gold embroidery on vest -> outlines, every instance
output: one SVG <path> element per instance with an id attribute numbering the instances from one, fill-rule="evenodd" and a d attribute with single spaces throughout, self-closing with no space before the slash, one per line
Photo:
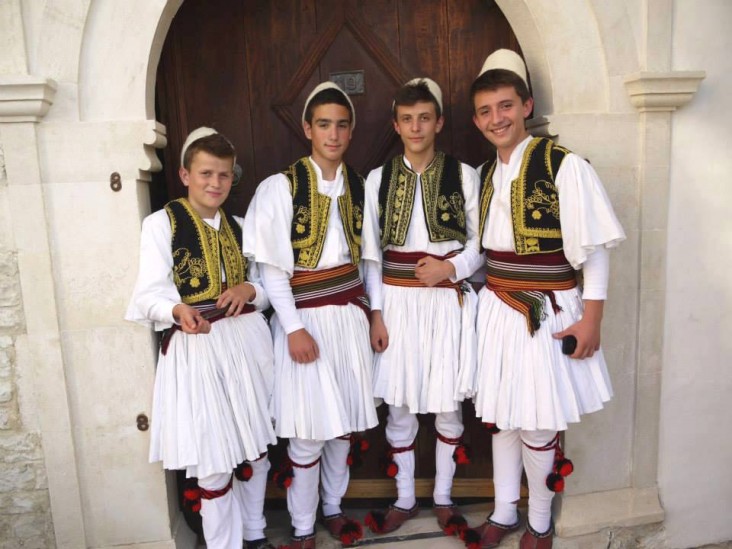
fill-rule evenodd
<path id="1" fill-rule="evenodd" d="M 347 169 L 343 166 L 342 172 L 344 179 L 344 193 L 338 197 L 339 214 L 342 222 L 352 264 L 356 264 L 360 261 L 361 235 L 360 237 L 363 221 L 363 214 L 362 207 L 354 203 Z"/>
<path id="2" fill-rule="evenodd" d="M 171 251 L 174 260 L 173 275 L 174 281 L 184 303 L 190 304 L 218 298 L 222 288 L 221 263 L 223 262 L 229 285 L 233 286 L 245 282 L 247 263 L 241 252 L 235 235 L 223 211 L 219 210 L 221 223 L 218 231 L 203 221 L 199 214 L 193 209 L 187 199 L 183 198 L 176 201 L 181 204 L 195 227 L 197 243 L 203 257 L 194 257 L 192 249 L 181 247 Z M 172 235 L 175 237 L 177 226 L 177 219 L 170 208 L 167 208 L 171 222 Z M 196 291 L 206 279 L 208 284 Z M 186 284 L 191 288 L 186 290 Z"/>

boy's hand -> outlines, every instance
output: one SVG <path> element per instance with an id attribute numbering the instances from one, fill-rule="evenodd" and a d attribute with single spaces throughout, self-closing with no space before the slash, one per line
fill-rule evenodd
<path id="1" fill-rule="evenodd" d="M 388 347 L 389 341 L 388 331 L 383 321 L 383 318 L 381 310 L 374 310 L 371 312 L 370 333 L 371 346 L 375 352 L 383 352 Z"/>
<path id="2" fill-rule="evenodd" d="M 206 334 L 210 332 L 210 322 L 202 317 L 201 313 L 194 308 L 186 304 L 180 303 L 173 307 L 173 316 L 183 332 L 190 334 Z"/>
<path id="3" fill-rule="evenodd" d="M 309 333 L 303 327 L 289 334 L 288 335 L 288 347 L 290 355 L 293 361 L 303 364 L 314 362 L 319 356 L 319 352 L 318 345 Z"/>
<path id="4" fill-rule="evenodd" d="M 216 306 L 219 310 L 228 307 L 226 314 L 227 317 L 235 317 L 239 315 L 245 306 L 253 300 L 256 295 L 256 289 L 250 284 L 245 282 L 229 288 L 221 294 L 217 301 Z"/>
<path id="5" fill-rule="evenodd" d="M 433 287 L 437 284 L 452 277 L 456 274 L 454 265 L 450 261 L 440 260 L 430 256 L 426 256 L 418 261 L 415 267 L 415 277 L 427 287 Z"/>
<path id="6" fill-rule="evenodd" d="M 604 301 L 592 300 L 585 300 L 585 310 L 583 316 L 579 321 L 560 332 L 552 335 L 556 339 L 561 339 L 568 335 L 572 335 L 576 337 L 577 341 L 575 352 L 569 357 L 575 359 L 584 359 L 593 356 L 595 352 L 599 350 L 600 346 L 602 314 L 603 314 Z"/>

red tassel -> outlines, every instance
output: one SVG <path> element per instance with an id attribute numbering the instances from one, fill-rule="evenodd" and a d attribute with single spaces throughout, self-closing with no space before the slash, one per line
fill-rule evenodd
<path id="1" fill-rule="evenodd" d="M 497 424 L 493 423 L 484 422 L 484 425 L 487 430 L 491 435 L 496 434 L 501 431 L 500 430 L 496 425 Z"/>
<path id="2" fill-rule="evenodd" d="M 370 446 L 370 444 L 368 440 L 362 438 L 359 442 L 360 450 L 361 452 L 365 452 L 369 450 Z"/>
<path id="3" fill-rule="evenodd" d="M 392 461 L 387 464 L 386 469 L 386 475 L 390 478 L 395 478 L 398 472 L 398 467 L 396 463 Z"/>
<path id="4" fill-rule="evenodd" d="M 289 488 L 292 483 L 292 480 L 294 476 L 294 472 L 292 467 L 289 463 L 285 465 L 279 470 L 275 472 L 272 477 L 273 482 L 281 489 L 285 489 Z"/>
<path id="5" fill-rule="evenodd" d="M 252 478 L 253 474 L 253 469 L 250 463 L 244 462 L 237 466 L 237 467 L 234 471 L 235 477 L 240 481 L 244 482 L 248 481 Z"/>
<path id="6" fill-rule="evenodd" d="M 558 474 L 564 477 L 571 475 L 574 469 L 572 461 L 565 458 L 563 458 L 555 462 L 554 471 Z"/>
<path id="7" fill-rule="evenodd" d="M 471 451 L 469 447 L 462 444 L 457 445 L 453 454 L 453 460 L 459 465 L 465 465 L 471 463 Z"/>
<path id="8" fill-rule="evenodd" d="M 550 473 L 547 477 L 546 481 L 546 485 L 548 489 L 554 492 L 559 493 L 564 491 L 564 478 L 557 473 Z"/>
<path id="9" fill-rule="evenodd" d="M 367 514 L 364 521 L 366 526 L 376 533 L 380 533 L 382 531 L 385 519 L 385 514 L 378 512 L 372 511 Z"/>
<path id="10" fill-rule="evenodd" d="M 341 528 L 339 539 L 344 546 L 349 546 L 355 543 L 359 540 L 363 538 L 363 530 L 361 525 L 358 521 L 350 520 Z"/>
<path id="11" fill-rule="evenodd" d="M 467 528 L 460 533 L 460 538 L 465 544 L 468 549 L 480 549 L 481 534 L 475 529 Z"/>
<path id="12" fill-rule="evenodd" d="M 466 519 L 462 516 L 454 516 L 449 518 L 443 530 L 445 534 L 449 536 L 456 535 L 462 539 L 462 532 L 469 528 Z"/>

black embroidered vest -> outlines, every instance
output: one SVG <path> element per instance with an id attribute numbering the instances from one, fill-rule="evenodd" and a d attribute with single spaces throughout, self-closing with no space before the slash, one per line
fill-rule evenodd
<path id="1" fill-rule="evenodd" d="M 317 175 L 309 159 L 304 156 L 282 173 L 289 179 L 293 203 L 293 216 L 291 228 L 291 240 L 294 253 L 295 265 L 311 269 L 316 267 L 321 255 L 326 236 L 331 198 L 319 193 Z M 351 167 L 343 163 L 343 172 L 345 192 L 338 199 L 338 206 L 352 263 L 359 264 L 361 253 L 361 236 L 363 221 L 364 193 L 364 179 Z"/>
<path id="2" fill-rule="evenodd" d="M 465 201 L 462 186 L 462 173 L 460 163 L 457 159 L 438 151 L 434 159 L 421 175 L 422 198 L 426 224 L 431 242 L 455 240 L 463 244 L 467 241 L 465 206 Z M 379 193 L 379 222 L 382 248 L 390 244 L 400 246 L 404 245 L 411 218 L 416 192 L 417 174 L 406 166 L 403 160 L 403 155 L 398 155 L 384 165 Z"/>
<path id="3" fill-rule="evenodd" d="M 554 178 L 564 158 L 570 151 L 545 138 L 533 138 L 524 153 L 518 177 L 511 184 L 511 204 L 515 249 L 518 255 L 555 252 L 563 249 L 560 219 L 558 191 L 554 183 Z M 481 238 L 487 221 L 490 204 L 494 191 L 492 179 L 497 159 L 486 163 L 481 168 L 480 220 L 479 231 Z"/>
<path id="4" fill-rule="evenodd" d="M 217 299 L 222 291 L 221 265 L 223 265 L 228 286 L 234 286 L 246 281 L 247 262 L 242 253 L 242 228 L 220 208 L 221 223 L 218 231 L 207 224 L 191 206 L 187 199 L 182 198 L 168 203 L 165 208 L 170 220 L 172 229 L 172 239 L 171 246 L 174 263 L 173 270 L 174 281 L 183 303 L 190 304 Z"/>

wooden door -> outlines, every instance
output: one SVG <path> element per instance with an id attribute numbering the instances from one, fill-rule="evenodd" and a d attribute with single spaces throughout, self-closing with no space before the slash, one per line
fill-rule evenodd
<path id="1" fill-rule="evenodd" d="M 402 149 L 391 124 L 391 107 L 394 91 L 411 77 L 428 76 L 442 87 L 446 124 L 438 139 L 438 147 L 475 166 L 491 154 L 491 147 L 472 125 L 468 91 L 486 55 L 502 46 L 519 51 L 517 40 L 495 2 L 483 0 L 185 0 L 174 19 L 164 45 L 157 76 L 157 118 L 167 126 L 168 144 L 161 154 L 165 170 L 153 180 L 153 207 L 160 208 L 166 200 L 186 194 L 177 177 L 179 150 L 188 132 L 201 125 L 211 126 L 233 140 L 244 175 L 225 206 L 233 213 L 243 215 L 259 181 L 310 152 L 299 122 L 304 102 L 311 89 L 322 80 L 339 79 L 349 84 L 358 122 L 345 160 L 365 174 Z M 490 438 L 475 419 L 471 402 L 465 404 L 466 442 L 473 448 L 473 465 L 459 468 L 454 495 L 491 495 Z M 394 493 L 393 481 L 384 478 L 377 463 L 386 450 L 383 429 L 385 410 L 382 406 L 380 427 L 367 434 L 372 446 L 361 469 L 352 472 L 351 497 L 389 496 Z M 420 418 L 421 426 L 417 442 L 417 495 L 430 497 L 434 466 L 434 420 L 430 415 Z"/>

